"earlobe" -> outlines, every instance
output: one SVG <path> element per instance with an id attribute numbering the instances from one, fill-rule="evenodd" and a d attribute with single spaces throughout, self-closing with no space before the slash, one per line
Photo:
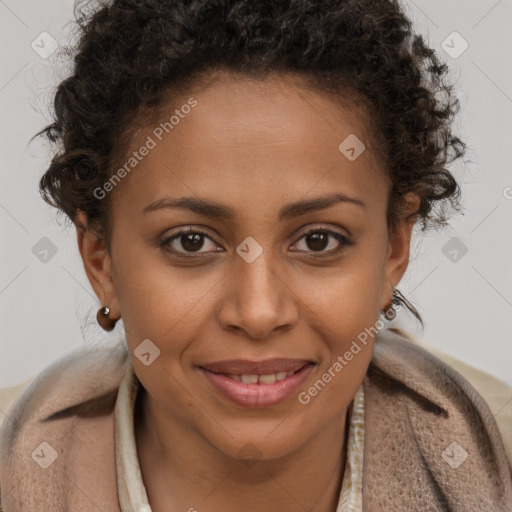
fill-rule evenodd
<path id="1" fill-rule="evenodd" d="M 75 222 L 77 237 L 77 243 L 87 277 L 102 306 L 107 306 L 109 309 L 109 320 L 114 320 L 119 318 L 120 314 L 116 291 L 112 277 L 111 264 L 111 258 L 105 242 L 97 232 L 91 228 L 85 213 L 79 212 L 76 217 Z"/>

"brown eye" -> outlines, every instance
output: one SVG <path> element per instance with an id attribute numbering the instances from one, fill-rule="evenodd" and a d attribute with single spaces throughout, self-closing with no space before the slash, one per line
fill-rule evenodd
<path id="1" fill-rule="evenodd" d="M 298 247 L 300 241 L 304 241 L 303 246 L 296 249 L 305 252 L 320 253 L 330 255 L 337 253 L 344 249 L 345 247 L 354 244 L 347 237 L 337 232 L 324 229 L 315 228 L 309 230 L 301 237 L 297 243 Z"/>
<path id="2" fill-rule="evenodd" d="M 186 230 L 182 230 L 169 237 L 165 238 L 160 244 L 160 247 L 168 251 L 181 255 L 185 255 L 188 253 L 197 253 L 204 254 L 202 250 L 206 244 L 206 240 L 208 240 L 212 243 L 214 251 L 218 251 L 218 245 L 204 232 L 188 229 Z"/>
<path id="3" fill-rule="evenodd" d="M 196 233 L 181 235 L 178 239 L 181 243 L 181 245 L 186 251 L 195 252 L 199 250 L 203 247 L 204 243 L 204 239 L 203 235 Z"/>
<path id="4" fill-rule="evenodd" d="M 316 251 L 322 251 L 328 246 L 329 240 L 330 235 L 324 232 L 317 232 L 319 233 L 314 233 L 306 235 L 305 240 L 306 240 L 306 244 L 311 250 Z"/>

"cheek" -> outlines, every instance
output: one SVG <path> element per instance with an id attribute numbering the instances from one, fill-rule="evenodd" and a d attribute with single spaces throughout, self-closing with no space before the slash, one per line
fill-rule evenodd
<path id="1" fill-rule="evenodd" d="M 306 280 L 302 292 L 303 300 L 325 326 L 331 334 L 329 338 L 336 338 L 332 344 L 343 345 L 347 339 L 357 336 L 360 332 L 376 323 L 381 307 L 381 292 L 385 276 L 382 258 L 366 258 L 358 251 L 345 262 L 342 266 L 327 273 L 323 272 L 320 277 L 318 273 L 310 280 Z M 371 254 L 380 254 L 376 248 L 372 248 Z"/>
<path id="2" fill-rule="evenodd" d="M 166 263 L 159 249 L 152 250 L 120 247 L 118 253 L 124 255 L 115 262 L 115 285 L 129 345 L 136 344 L 147 338 L 153 340 L 162 349 L 165 344 L 167 349 L 179 350 L 179 340 L 189 339 L 200 326 L 200 319 L 205 317 L 205 308 L 208 304 L 208 297 L 219 278 L 206 270 L 201 272 L 198 268 L 180 268 Z M 171 345 L 165 341 L 170 339 L 174 340 Z"/>
<path id="3" fill-rule="evenodd" d="M 372 357 L 379 311 L 380 284 L 382 276 L 378 266 L 372 267 L 354 265 L 333 277 L 320 282 L 311 298 L 312 302 L 310 322 L 315 324 L 314 329 L 323 335 L 323 358 L 315 379 L 298 397 L 299 403 L 309 408 L 310 415 L 322 418 L 326 421 L 335 417 L 346 407 L 360 386 Z"/>

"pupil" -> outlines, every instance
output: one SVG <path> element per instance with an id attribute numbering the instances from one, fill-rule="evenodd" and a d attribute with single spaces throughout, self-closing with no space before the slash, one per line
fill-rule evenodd
<path id="1" fill-rule="evenodd" d="M 324 250 L 328 243 L 328 234 L 324 233 L 315 233 L 307 236 L 307 243 L 309 248 L 313 250 Z M 308 242 L 312 240 L 312 243 Z"/>
<path id="2" fill-rule="evenodd" d="M 196 251 L 201 249 L 203 245 L 204 241 L 201 234 L 192 234 L 182 235 L 182 247 L 188 251 Z"/>

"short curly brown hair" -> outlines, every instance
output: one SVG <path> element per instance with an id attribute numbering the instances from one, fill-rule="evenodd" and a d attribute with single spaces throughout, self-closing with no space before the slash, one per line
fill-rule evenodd
<path id="1" fill-rule="evenodd" d="M 109 245 L 110 232 L 109 201 L 96 198 L 93 191 L 111 178 L 122 151 L 128 147 L 132 130 L 172 97 L 172 92 L 185 89 L 213 71 L 224 69 L 250 77 L 263 78 L 271 73 L 295 73 L 309 80 L 315 88 L 336 93 L 340 99 L 355 98 L 364 106 L 373 125 L 369 128 L 382 142 L 379 158 L 392 184 L 388 204 L 388 226 L 393 225 L 401 213 L 402 200 L 407 192 L 415 192 L 421 200 L 417 216 L 424 231 L 428 226 L 445 224 L 451 209 L 459 210 L 460 187 L 445 165 L 464 154 L 466 145 L 451 132 L 451 122 L 460 105 L 446 79 L 447 67 L 412 29 L 412 24 L 397 0 L 115 0 L 101 3 L 97 10 L 76 9 L 75 16 L 80 36 L 76 45 L 67 48 L 74 56 L 74 73 L 59 84 L 54 99 L 55 120 L 34 136 L 44 134 L 60 147 L 40 181 L 40 191 L 45 200 L 62 211 L 75 223 L 77 211 L 83 211 L 91 224 Z"/>

